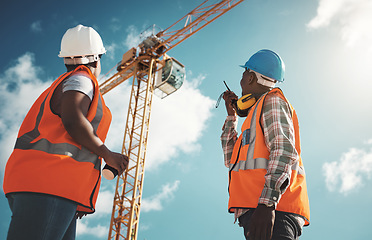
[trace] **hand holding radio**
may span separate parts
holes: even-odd
[[[234,116],[236,111],[237,115],[241,117],[247,117],[250,108],[255,104],[256,100],[256,98],[251,94],[247,94],[238,99],[238,97],[235,93],[230,90],[225,81],[223,81],[223,82],[228,90],[223,93],[220,97],[217,102],[216,107],[217,108],[221,97],[222,95],[225,102],[225,104],[227,112],[229,116]]]
[[[225,104],[228,116],[234,116],[236,111],[237,111],[237,106],[236,104],[238,100],[238,96],[233,92],[229,90],[228,90],[223,93],[223,99],[225,100]]]

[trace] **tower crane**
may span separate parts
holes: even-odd
[[[185,77],[184,66],[175,59],[165,54],[170,50],[206,26],[243,1],[244,0],[223,0],[213,4],[210,0],[205,1],[166,29],[155,33],[155,27],[150,35],[139,44],[137,48],[133,48],[123,54],[122,60],[116,66],[116,73],[100,84],[100,93],[105,94],[126,80],[132,78],[130,98],[122,148],[122,154],[128,155],[129,161],[127,170],[121,175],[117,177],[116,188],[114,196],[108,239],[114,239],[137,240],[144,176],[145,164],[152,100],[154,93],[163,98],[180,88]]]

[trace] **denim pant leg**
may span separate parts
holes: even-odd
[[[76,224],[76,218],[75,216],[77,204],[66,199],[44,194],[22,193],[15,193],[7,195],[10,208],[12,212],[12,217],[8,232],[7,240],[16,240],[20,239],[39,240],[75,240]]]
[[[272,240],[297,240],[301,234],[301,229],[297,221],[293,216],[294,215],[282,212],[275,211],[275,217],[273,233]],[[249,240],[249,236],[248,238],[247,235],[249,228],[250,224],[250,220],[253,214],[254,210],[254,208],[243,215],[239,217],[239,224],[244,230],[244,235],[246,239],[247,240]]]
[[[274,223],[273,238],[271,239],[276,240],[297,240],[301,234],[302,230],[298,222],[292,214],[290,214],[283,212],[276,212],[276,220]]]
[[[65,233],[62,240],[75,240],[76,234],[76,223],[77,219],[74,215],[74,217]],[[76,210],[75,211],[76,213]]]

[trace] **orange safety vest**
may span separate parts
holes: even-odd
[[[66,131],[60,117],[52,112],[50,104],[53,93],[57,87],[61,82],[72,74],[81,73],[85,75],[91,79],[94,85],[94,96],[88,111],[87,118],[92,125],[98,137],[104,142],[111,122],[111,115],[110,111],[106,106],[99,90],[98,81],[88,68],[84,66],[80,66],[73,71],[65,73],[55,80],[51,86],[42,93],[32,106],[25,118],[20,128],[14,149],[7,163],[4,176],[3,190],[5,194],[20,192],[30,192],[48,194],[57,196],[71,200],[78,203],[77,211],[92,213],[94,212],[100,184],[101,158],[74,141]]]
[[[268,166],[270,153],[265,143],[263,130],[260,123],[264,101],[267,94],[274,94],[289,103],[279,88],[275,88],[262,96],[251,109],[241,128],[242,132],[234,146],[230,164],[229,201],[229,212],[234,212],[234,208],[244,208],[248,209],[257,207],[259,199],[265,184],[265,176]],[[305,221],[305,225],[309,225],[310,213],[304,168],[301,157],[299,157],[297,163],[292,166],[292,170],[290,184],[277,205],[276,210],[295,214],[304,217]],[[295,148],[300,156],[301,151],[298,119],[295,111],[291,105],[292,113],[292,117],[295,134]]]

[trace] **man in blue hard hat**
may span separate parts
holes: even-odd
[[[309,225],[310,213],[304,167],[302,162],[298,119],[295,111],[280,89],[275,87],[275,83],[284,81],[285,66],[283,61],[278,54],[270,50],[265,49],[259,51],[250,57],[243,67],[244,71],[240,83],[242,90],[242,95],[240,99],[233,91],[226,91],[223,96],[228,116],[225,121],[221,138],[225,164],[229,169],[229,200],[228,211],[235,214],[235,220],[239,219],[239,225],[244,228],[244,235],[246,239],[254,240],[279,239],[298,239],[302,232],[303,226]],[[237,115],[245,118],[239,137],[237,131]]]

